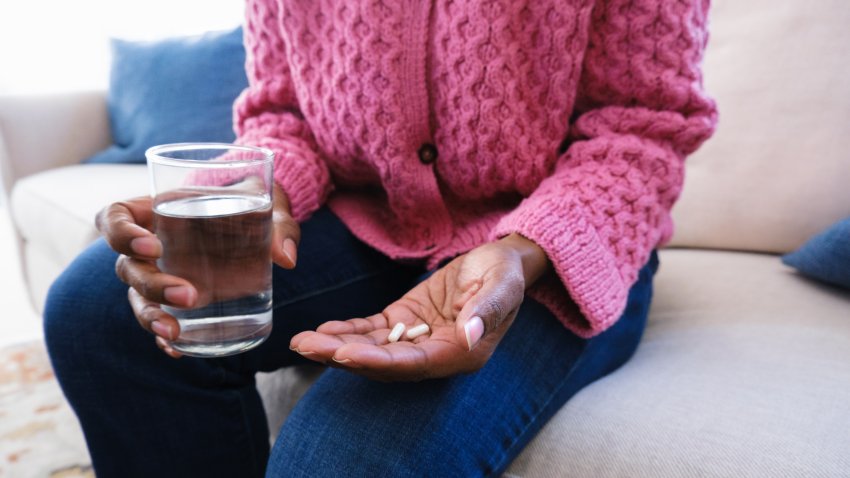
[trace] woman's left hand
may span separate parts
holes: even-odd
[[[307,358],[371,378],[386,381],[414,381],[476,371],[483,367],[512,323],[522,302],[525,290],[549,267],[545,254],[535,243],[514,234],[495,242],[483,245],[455,259],[379,313],[369,317],[327,322],[314,331],[303,332],[291,338],[291,348]],[[388,336],[396,323],[404,323],[407,330],[417,325],[428,324],[431,333],[409,340],[406,331],[398,342],[388,343]]]

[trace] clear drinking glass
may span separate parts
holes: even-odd
[[[162,243],[163,253],[157,264],[162,271],[189,280],[199,292],[196,308],[188,309],[163,306],[165,311],[178,319],[181,334],[172,344],[173,348],[187,355],[202,357],[216,357],[244,352],[262,343],[272,331],[272,263],[271,258],[273,153],[268,149],[215,143],[185,143],[156,146],[146,151],[153,201],[154,231]]]

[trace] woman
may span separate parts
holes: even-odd
[[[246,31],[249,86],[234,106],[238,142],[270,148],[276,153],[274,332],[265,344],[245,354],[219,359],[182,358],[170,346],[180,327],[158,304],[190,307],[198,295],[190,282],[160,273],[153,264],[162,247],[150,230],[150,198],[130,200],[107,207],[97,219],[105,239],[89,248],[53,285],[46,311],[46,337],[58,378],[83,427],[98,476],[460,476],[499,475],[550,417],[580,388],[622,365],[634,352],[645,324],[656,261],[653,250],[672,235],[670,210],[681,189],[684,158],[710,136],[716,121],[715,106],[702,90],[699,65],[706,41],[707,0],[620,0],[416,2],[248,0]],[[254,373],[308,361],[331,365],[288,417],[270,453],[262,405],[254,386]],[[388,344],[388,332],[397,322],[430,324],[430,336]],[[145,331],[155,333],[159,354]]]

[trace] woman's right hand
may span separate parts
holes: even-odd
[[[116,273],[121,280],[130,286],[128,296],[130,304],[139,324],[145,329],[155,334],[157,346],[174,359],[183,355],[171,347],[169,343],[179,336],[180,330],[176,319],[162,310],[162,304],[183,308],[193,308],[198,300],[198,290],[187,280],[161,272],[156,265],[156,260],[162,255],[162,244],[153,232],[153,219],[152,198],[140,197],[111,204],[99,212],[96,218],[96,226],[111,248],[120,254],[116,264]],[[289,269],[294,268],[297,260],[297,246],[300,239],[300,227],[292,217],[288,199],[281,189],[275,184],[273,198],[273,215],[272,260],[279,266]]]

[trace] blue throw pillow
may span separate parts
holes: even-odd
[[[835,224],[825,231],[813,237],[797,250],[784,256],[782,260],[786,264],[797,269],[800,273],[822,281],[850,289],[850,217]]]
[[[158,144],[181,142],[232,142],[235,138],[232,125],[232,103],[247,85],[242,27],[231,31],[208,33],[200,36],[168,39],[154,42],[111,41],[113,56],[107,102],[114,145],[88,159],[88,163],[145,163],[145,149]]]

